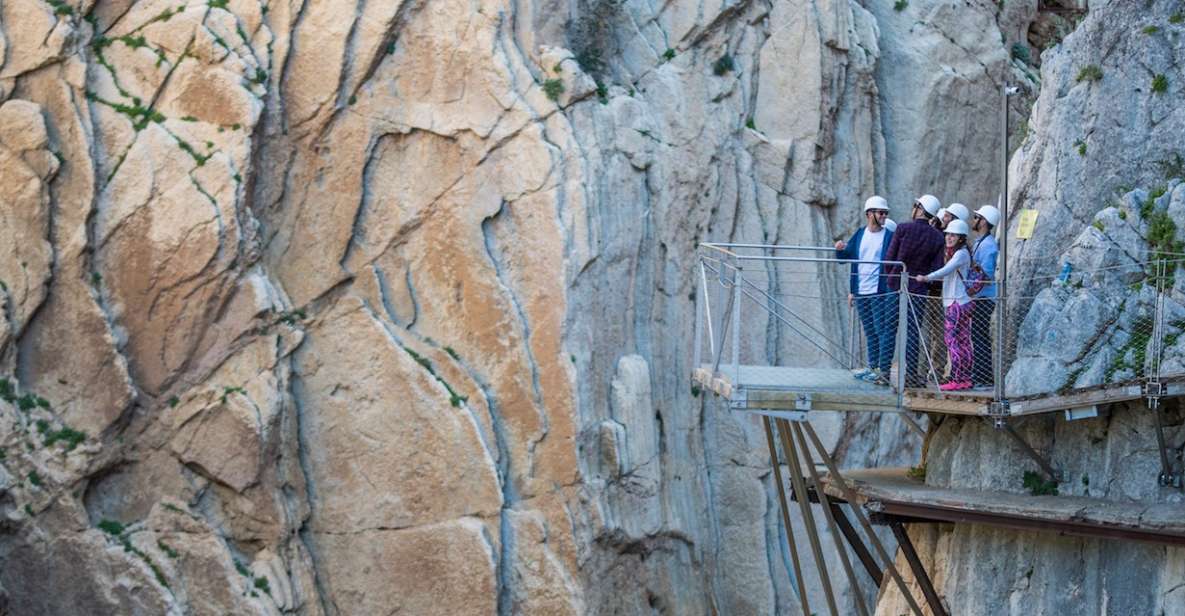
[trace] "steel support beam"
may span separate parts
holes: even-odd
[[[914,614],[922,616],[922,611],[897,569],[893,559],[887,552],[872,528],[870,523],[861,508],[854,505],[857,502],[855,492],[842,476],[837,466],[810,423],[804,423],[803,428],[815,449],[829,470],[829,477],[840,489],[844,499],[853,504],[852,511],[868,537],[871,544],[909,605]]]
[[[1007,434],[1019,445],[1023,453],[1024,453],[1037,463],[1044,473],[1053,481],[1060,483],[1062,479],[1060,475],[1047,460],[1028,444],[1015,430],[1006,419],[996,417],[993,421],[993,425]]]
[[[898,544],[912,571],[915,579],[918,583],[934,616],[949,616],[938,595],[920,559],[904,526],[898,522],[893,522],[889,525],[897,540]]]
[[[783,523],[786,533],[790,556],[800,601],[804,616],[811,616],[808,597],[793,530],[789,514],[789,510],[780,469],[780,463],[769,417],[763,417],[763,424],[769,450],[780,505]]]
[[[796,442],[802,453],[818,498],[844,572],[850,583],[853,596],[860,614],[868,616],[868,610],[856,576],[852,567],[833,513],[829,497],[821,487],[820,479],[800,426],[796,424],[789,424],[794,437],[792,444]]]
[[[790,429],[788,420],[778,419],[776,425],[790,469],[791,477],[791,482],[800,510],[814,557],[818,575],[832,616],[838,616],[838,610],[832,587],[826,562],[823,555],[814,518],[797,454],[790,439]]]
[[[882,585],[884,575],[868,548],[848,519],[842,508],[836,502],[831,501],[830,508],[839,528],[870,577],[878,588]]]
[[[1162,532],[1156,530],[1104,525],[1068,520],[1057,521],[944,507],[935,505],[881,501],[869,501],[866,506],[872,511],[870,517],[873,524],[890,525],[894,522],[915,524],[920,523],[967,523],[1043,533],[1099,539],[1138,541],[1168,545],[1185,546],[1185,535]]]

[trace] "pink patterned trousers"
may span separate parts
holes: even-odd
[[[972,304],[960,305],[957,301],[945,308],[945,327],[944,340],[948,348],[951,366],[951,376],[950,381],[959,383],[970,382],[973,357],[973,350],[971,338],[971,326]]]

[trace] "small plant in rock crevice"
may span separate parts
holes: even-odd
[[[1031,61],[1031,52],[1028,46],[1022,43],[1018,42],[1012,45],[1011,50],[1011,57],[1016,60],[1029,64]]]
[[[674,59],[676,55],[676,51],[672,48],[667,48],[663,53],[661,57],[665,61],[669,61]]]
[[[908,0],[897,0],[894,4],[893,9],[898,12],[904,11],[908,6]]]
[[[126,528],[123,524],[117,521],[106,519],[102,519],[97,525],[98,529],[106,533],[117,537],[122,535]]]
[[[1168,81],[1166,75],[1162,74],[1158,74],[1152,79],[1151,90],[1154,93],[1159,94],[1167,92],[1168,86]]]
[[[157,540],[157,547],[171,559],[175,559],[179,558],[180,554],[177,550],[166,544],[161,540]]]
[[[1092,64],[1082,67],[1076,77],[1076,82],[1093,82],[1100,81],[1103,77],[1103,70],[1097,65]]]
[[[244,395],[248,395],[246,391],[243,387],[233,386],[225,387],[220,399],[221,403],[225,405],[228,400],[228,396],[236,393]]]
[[[722,76],[736,69],[735,61],[731,55],[725,52],[713,65],[713,73],[717,76]]]
[[[558,101],[559,96],[563,93],[565,89],[562,81],[558,79],[547,79],[542,85],[543,90],[548,99],[552,101]]]
[[[1035,496],[1042,495],[1058,495],[1059,493],[1056,481],[1045,479],[1043,475],[1032,471],[1025,471],[1022,478],[1023,487],[1029,490],[1030,494]]]
[[[75,8],[62,0],[47,0],[47,2],[54,10],[54,15],[73,15]]]

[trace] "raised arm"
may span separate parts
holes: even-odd
[[[968,265],[970,258],[967,250],[959,250],[953,256],[944,266],[933,272],[925,276],[926,281],[936,281],[952,273],[958,269]]]
[[[843,245],[843,248],[836,248],[836,257],[839,259],[854,259],[858,258],[858,244],[856,241],[856,234],[854,234],[850,240]]]

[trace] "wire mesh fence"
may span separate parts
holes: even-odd
[[[967,279],[968,270],[923,282],[899,263],[838,258],[831,247],[712,244],[701,247],[697,276],[697,325],[694,343],[697,387],[709,387],[730,397],[734,386],[747,391],[749,403],[763,395],[776,400],[776,392],[842,392],[852,404],[884,404],[885,398],[912,390],[994,398],[1040,396],[1165,379],[1185,378],[1185,255],[1153,254],[1142,260],[1119,259],[1076,267],[1070,261],[1053,258],[1003,285]]]

